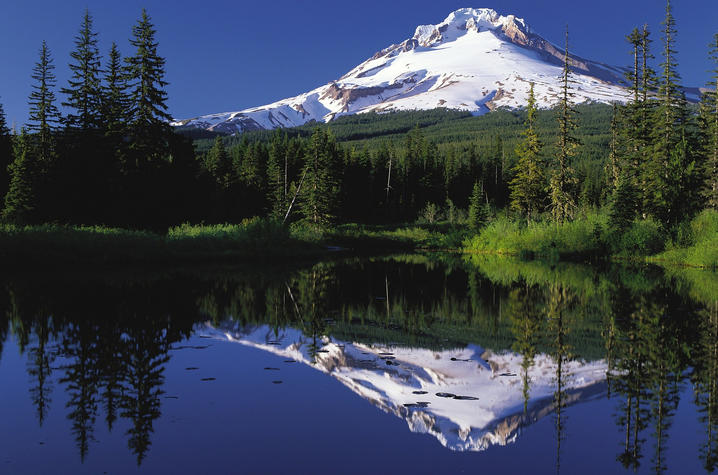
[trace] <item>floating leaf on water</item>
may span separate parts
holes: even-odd
[[[463,396],[457,395],[459,396],[454,396],[454,399],[459,400],[476,400],[480,399],[478,397],[468,396]]]
[[[436,396],[446,398],[455,398],[456,396],[455,394],[449,393],[440,392],[436,393]]]

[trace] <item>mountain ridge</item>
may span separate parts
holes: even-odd
[[[200,128],[222,133],[240,133],[244,131],[298,126],[312,121],[327,122],[339,116],[372,111],[379,112],[444,108],[469,111],[478,116],[496,108],[519,108],[525,105],[530,81],[534,83],[539,107],[548,108],[558,101],[559,81],[564,51],[534,32],[525,20],[514,15],[500,15],[493,9],[462,8],[451,13],[441,22],[434,25],[419,25],[412,37],[381,50],[339,78],[306,93],[266,105],[233,112],[206,115],[172,122],[177,127]],[[625,102],[628,96],[625,86],[624,69],[570,55],[575,82],[573,93],[575,102]]]

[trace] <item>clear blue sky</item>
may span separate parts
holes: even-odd
[[[463,7],[486,7],[525,18],[533,30],[552,42],[562,44],[564,25],[569,24],[573,53],[610,64],[626,65],[630,62],[624,37],[633,27],[647,22],[654,34],[655,55],[660,59],[660,23],[664,14],[665,2],[661,0],[606,0],[587,2],[583,0],[540,2],[533,0],[496,0],[471,4],[463,0],[304,1],[290,0],[249,1],[111,0],[36,0],[4,2],[0,19],[0,99],[11,123],[23,124],[27,117],[27,97],[30,91],[30,76],[42,39],[46,40],[54,56],[59,87],[67,83],[68,59],[85,7],[90,8],[104,55],[114,39],[124,54],[131,53],[128,40],[142,7],[146,7],[158,30],[159,53],[166,58],[170,114],[179,118],[256,106],[301,93],[337,78],[382,48],[410,37],[417,25],[439,23],[453,10]],[[718,28],[718,0],[673,0],[678,29],[679,70],[685,85],[703,86],[708,79],[707,45]]]

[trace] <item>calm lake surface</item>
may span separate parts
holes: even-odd
[[[713,473],[718,465],[718,276],[707,271],[540,263],[476,256],[465,258],[435,254],[334,260],[290,269],[279,268],[110,273],[46,272],[0,275],[0,474],[246,473],[667,473],[688,474]]]

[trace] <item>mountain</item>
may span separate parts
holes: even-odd
[[[272,353],[284,359],[308,365],[336,379],[352,391],[384,412],[404,419],[412,432],[423,433],[433,436],[444,446],[454,451],[481,451],[495,445],[505,445],[515,441],[521,429],[554,412],[556,408],[554,401],[557,365],[549,355],[537,354],[527,374],[530,382],[525,402],[522,357],[512,352],[495,353],[475,345],[443,351],[395,346],[371,345],[353,342],[343,342],[327,337],[313,338],[292,327],[279,330],[269,326],[240,325],[230,321],[218,326],[207,324],[195,329],[199,335],[237,343]],[[571,361],[563,364],[564,401],[567,405],[583,402],[605,394],[607,365],[604,360],[591,362]]]
[[[550,107],[558,101],[564,50],[534,33],[525,21],[512,15],[503,16],[490,9],[465,8],[454,11],[440,24],[417,26],[414,36],[380,51],[335,81],[303,94],[267,105],[239,111],[207,115],[173,122],[173,126],[206,129],[219,132],[234,133],[251,130],[298,126],[310,121],[327,122],[339,116],[371,111],[382,112],[388,111],[444,108],[466,110],[479,115],[498,107],[515,108],[526,106],[530,81],[535,83],[535,93],[539,107]],[[575,102],[623,102],[627,98],[623,69],[570,55],[575,81],[573,88]]]

